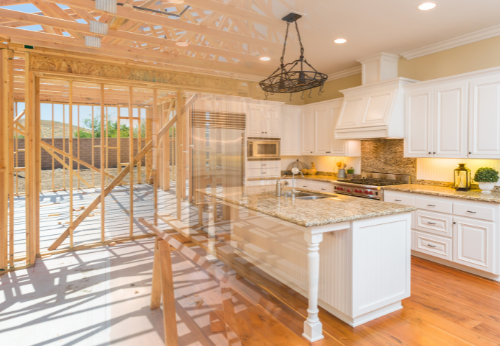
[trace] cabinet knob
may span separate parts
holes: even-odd
[[[436,152],[433,152],[433,154],[436,154]]]
[[[470,151],[469,154],[472,154]]]
[[[431,153],[432,152],[427,153],[430,155]]]
[[[325,153],[332,153],[329,151],[327,152]]]

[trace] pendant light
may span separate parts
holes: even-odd
[[[302,16],[294,13],[291,13],[282,19],[287,22],[287,25],[283,51],[281,58],[281,62],[280,67],[273,72],[268,78],[260,82],[259,85],[265,93],[267,99],[267,94],[282,93],[293,93],[308,90],[316,87],[320,87],[320,93],[328,77],[326,74],[319,72],[308,63],[304,56],[304,49],[302,44],[297,22]],[[290,23],[295,23],[295,25],[300,45],[300,58],[288,64],[284,64],[284,59]]]

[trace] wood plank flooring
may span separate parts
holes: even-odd
[[[412,256],[412,296],[403,301],[403,309],[355,328],[350,327],[324,310],[319,313],[324,327],[325,339],[312,344],[315,345],[500,345],[500,284],[495,282]],[[257,307],[268,314],[267,323],[278,320],[281,327],[274,330],[267,328],[266,337],[275,345],[301,345],[305,339],[291,343],[290,336],[300,336],[302,332],[302,325],[307,313],[307,300],[289,288],[246,261],[223,242],[214,244],[218,258],[242,277],[256,284],[260,291],[261,297]],[[244,345],[268,345],[261,338],[260,334],[241,331],[242,327],[234,330]],[[239,326],[249,325],[253,327],[255,319],[249,314],[236,317]],[[196,245],[186,239],[186,244],[205,246],[197,235]],[[262,320],[264,315],[259,315]]]

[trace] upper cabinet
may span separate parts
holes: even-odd
[[[301,106],[293,106],[283,105],[281,111],[281,156],[301,156]]]
[[[336,139],[334,135],[335,126],[337,122],[340,111],[342,100],[337,99],[332,101],[324,102],[305,106],[302,115],[302,126],[301,124],[302,137],[301,154],[304,155],[361,156],[360,141],[351,141]]]
[[[477,72],[414,84],[406,87],[405,157],[452,158],[477,158],[500,159],[500,69],[496,68]]]
[[[475,78],[470,80],[469,133],[469,158],[483,158],[500,159],[500,73],[497,72],[491,75]]]
[[[273,102],[251,101],[248,106],[247,118],[247,137],[280,138],[280,121],[281,105]]]
[[[411,87],[406,92],[406,120],[405,157],[463,158],[467,158],[467,106],[468,100],[467,89],[468,83],[463,81],[455,81],[422,88],[415,88]]]

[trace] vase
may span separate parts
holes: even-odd
[[[481,192],[486,194],[490,194],[494,187],[495,187],[495,183],[491,182],[479,182],[479,187],[482,191]]]

